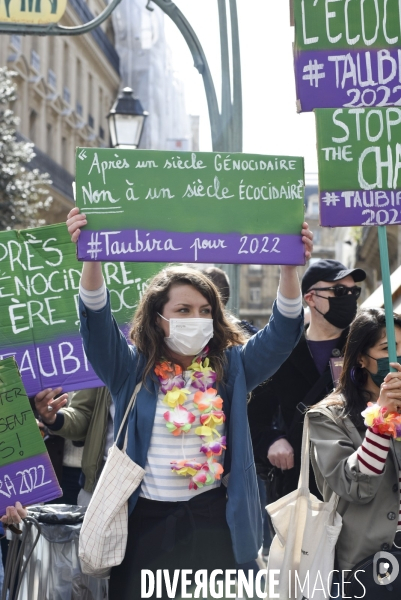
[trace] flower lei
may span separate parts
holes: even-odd
[[[370,427],[374,433],[391,436],[397,441],[401,441],[401,414],[394,412],[385,415],[387,409],[378,405],[378,404],[369,402],[367,408],[361,413],[365,420],[364,421],[365,426]]]
[[[195,433],[200,436],[201,442],[200,452],[206,456],[206,461],[202,463],[192,460],[171,461],[171,470],[178,475],[190,477],[189,488],[195,490],[211,484],[220,479],[224,469],[214,457],[221,455],[226,446],[226,436],[221,436],[216,427],[225,422],[225,415],[222,409],[223,400],[212,386],[216,383],[216,373],[210,366],[206,348],[201,356],[197,357],[188,368],[191,373],[190,389],[186,389],[181,367],[165,361],[158,363],[154,369],[160,383],[160,389],[164,395],[163,403],[170,408],[163,414],[167,428],[175,437],[190,431],[196,420],[195,415],[182,406],[188,394],[195,392],[193,403],[200,413],[200,426],[196,427]]]

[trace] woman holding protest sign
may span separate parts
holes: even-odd
[[[351,325],[345,349],[343,370],[338,387],[333,393],[309,411],[312,462],[318,486],[326,502],[334,492],[339,496],[338,511],[342,516],[343,524],[336,548],[337,567],[344,581],[343,592],[332,590],[332,597],[363,597],[367,600],[385,598],[391,590],[384,587],[387,582],[394,586],[394,597],[398,597],[401,590],[401,577],[396,584],[386,580],[385,571],[378,575],[384,578],[382,588],[374,581],[373,570],[374,555],[379,552],[390,552],[396,562],[401,560],[401,516],[400,503],[401,453],[401,316],[394,315],[398,363],[389,363],[384,309],[362,309]],[[394,368],[395,372],[390,372],[390,366]]]
[[[110,598],[121,600],[144,597],[141,588],[141,570],[157,571],[164,569],[172,573],[177,569],[200,570],[235,569],[236,561],[242,564],[255,558],[261,543],[261,519],[253,455],[246,414],[247,393],[276,371],[292,350],[302,331],[302,304],[296,267],[282,266],[278,295],[269,324],[246,342],[241,332],[226,318],[219,294],[213,283],[199,271],[185,267],[167,267],[152,279],[139,305],[132,322],[130,337],[134,345],[129,345],[113,319],[100,263],[84,263],[80,287],[81,334],[87,356],[95,371],[111,391],[115,405],[115,431],[117,431],[136,384],[142,382],[135,406],[128,420],[128,456],[146,470],[143,481],[129,500],[128,542],[125,557],[121,565],[111,569]],[[87,219],[75,208],[69,213],[67,223],[72,240],[76,242]],[[306,260],[311,256],[312,234],[305,223],[302,232]]]

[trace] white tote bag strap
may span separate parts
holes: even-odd
[[[136,385],[136,386],[129,402],[124,416],[120,425],[119,430],[115,439],[115,443],[117,444],[119,438],[124,426],[130,412],[133,407],[134,407],[137,395],[142,385],[142,381]],[[126,452],[127,445],[128,439],[128,426],[127,429],[124,440],[123,448],[123,452]]]
[[[309,415],[305,414],[303,429],[302,443],[301,450],[301,467],[298,488],[309,488],[309,473],[310,467],[309,448],[310,444],[309,433],[309,421],[308,416]]]
[[[302,443],[301,460],[301,469],[298,487],[309,487],[309,475],[310,465],[309,448],[310,444],[309,425],[309,413],[305,413]],[[337,507],[339,500],[339,496],[333,492],[328,503],[334,513],[337,509]],[[315,412],[323,414],[329,418],[334,422],[337,423],[336,419],[329,409],[322,407],[322,410],[317,409],[308,412]]]

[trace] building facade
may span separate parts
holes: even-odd
[[[34,142],[36,157],[28,166],[49,173],[53,183],[50,192],[54,199],[51,211],[45,215],[47,223],[53,223],[63,221],[73,202],[72,184],[75,171],[75,147],[80,146],[109,146],[109,135],[106,117],[117,95],[120,81],[119,72],[119,58],[114,46],[114,35],[110,17],[104,24],[88,34],[76,36],[32,36],[0,35],[0,64],[16,72],[17,98],[12,108],[20,120],[19,138]],[[107,4],[102,0],[69,0],[66,12],[61,22],[64,26],[74,26],[89,21],[102,12]]]
[[[188,151],[196,149],[197,144],[196,117],[191,119],[186,110],[184,84],[180,75],[175,71],[171,49],[168,42],[165,29],[165,14],[159,7],[152,5],[148,11],[144,0],[125,0],[116,7],[112,14],[116,45],[121,61],[120,68],[123,85],[132,88],[144,107],[149,113],[142,137],[140,147],[155,150],[167,150]]]
[[[381,283],[382,279],[379,247],[377,227],[362,227],[358,228],[360,232],[355,250],[355,266],[363,268],[367,273],[365,298],[373,293]],[[391,274],[398,269],[401,263],[401,227],[397,225],[386,226],[390,271]]]

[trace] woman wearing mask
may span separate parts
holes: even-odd
[[[343,525],[336,547],[336,557],[339,571],[352,570],[357,564],[377,552],[391,550],[394,543],[401,547],[400,483],[401,444],[393,438],[392,431],[397,435],[397,423],[401,421],[401,367],[401,317],[394,315],[398,362],[389,364],[385,317],[383,309],[365,309],[360,311],[351,326],[345,349],[343,370],[338,387],[331,395],[315,406],[309,414],[312,449],[312,462],[318,486],[325,500],[334,492],[339,496],[338,512],[343,516]],[[354,597],[349,594],[350,588],[345,584],[343,597]],[[362,597],[364,587],[358,586],[357,596]],[[398,424],[398,435],[401,436],[401,426]],[[389,373],[391,365],[397,371]],[[326,413],[327,409],[331,412],[333,419]],[[336,591],[332,596],[339,598]]]
[[[236,562],[245,563],[255,558],[261,543],[261,519],[255,471],[246,413],[246,394],[273,373],[290,353],[301,333],[302,321],[301,297],[295,267],[283,266],[277,302],[268,326],[246,342],[242,333],[225,316],[219,295],[213,283],[199,271],[184,267],[167,267],[152,280],[135,313],[130,334],[133,346],[129,345],[113,319],[100,263],[84,263],[80,287],[81,332],[86,354],[94,369],[110,390],[115,404],[115,432],[118,427],[136,384],[143,381],[135,406],[128,420],[128,454],[146,473],[141,485],[129,499],[128,543],[125,557],[121,565],[112,569],[110,584],[110,600],[141,598],[141,570],[169,569],[172,582],[174,569],[235,569]],[[75,243],[87,219],[75,207],[68,215],[67,226]],[[302,232],[306,258],[310,257],[312,235],[305,223]]]

